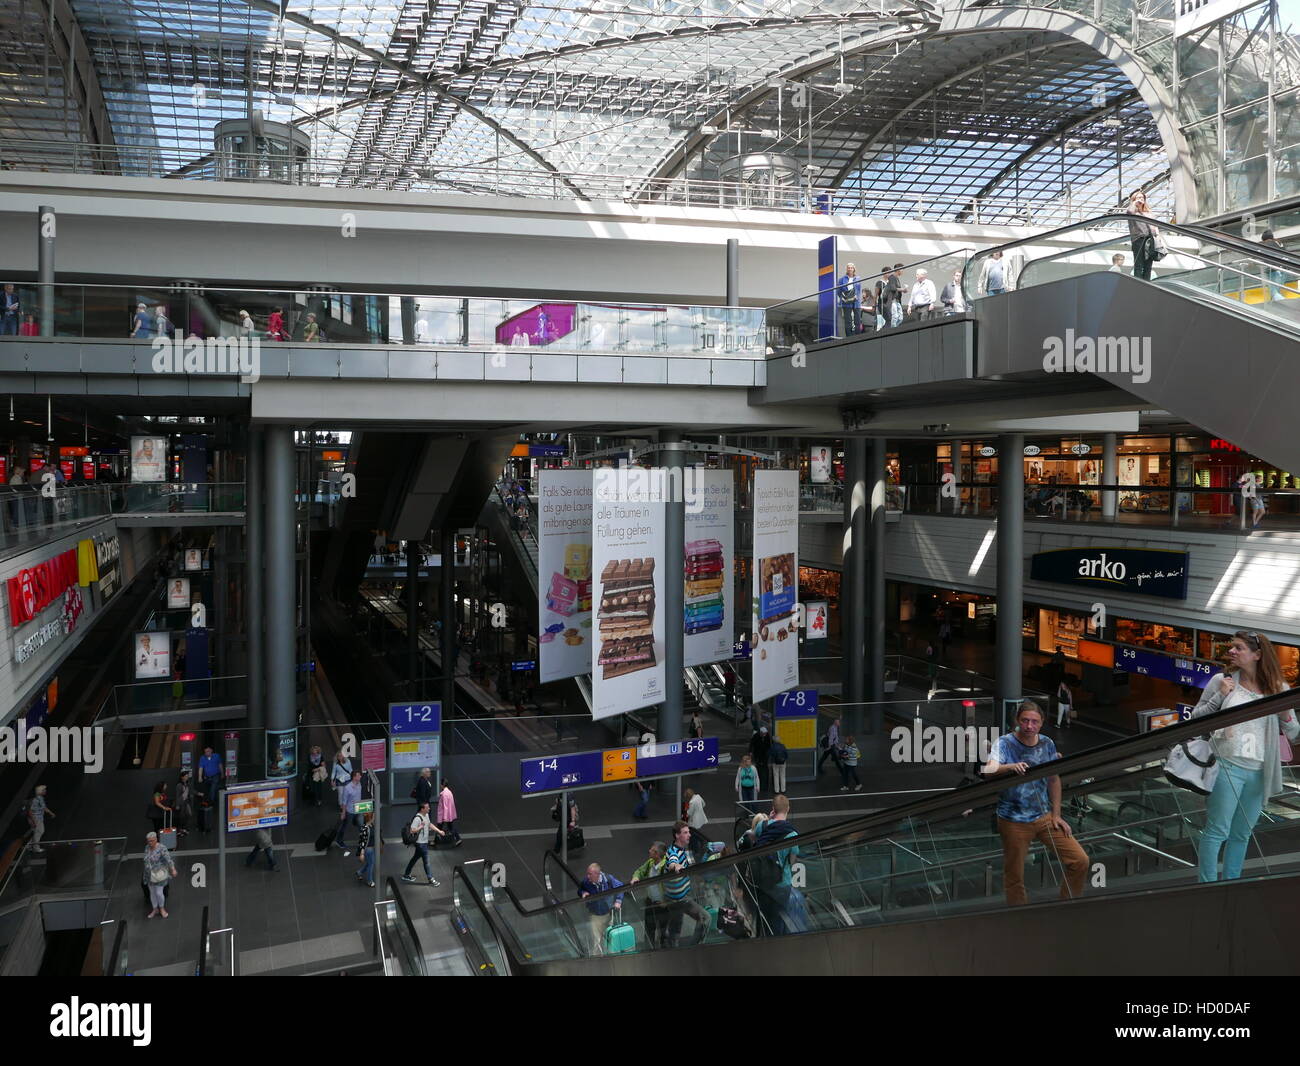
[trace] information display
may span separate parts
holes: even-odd
[[[817,748],[817,719],[813,717],[802,717],[798,718],[776,718],[775,723],[775,738],[792,751],[813,749]]]
[[[717,767],[719,748],[717,737],[660,743],[641,747],[623,747],[598,751],[535,757],[520,760],[520,793],[525,796],[591,787],[611,782],[639,780],[696,772]]]
[[[429,736],[406,736],[390,738],[391,766],[392,770],[435,768],[440,767],[440,754],[441,738],[439,734]]]
[[[289,784],[285,783],[267,783],[227,790],[224,794],[226,805],[226,828],[229,833],[288,825]]]

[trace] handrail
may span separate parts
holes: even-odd
[[[939,254],[898,267],[899,271],[913,271],[928,264],[961,256],[968,262],[983,250],[968,246],[963,246],[948,252]],[[830,290],[817,290],[807,295],[764,306],[764,310],[769,313],[773,310],[791,305],[817,300],[826,291],[831,291],[837,294],[840,287],[840,280],[838,276]],[[870,282],[874,282],[894,274],[892,267],[889,271],[866,275],[854,275],[860,289]],[[936,296],[941,290],[936,281]],[[863,257],[870,253],[862,253]]]
[[[1300,708],[1300,689],[1290,689],[1239,706],[1160,729],[1157,733],[1125,737],[1033,768],[1015,778],[1016,784],[1058,776],[1082,777],[1125,756],[1129,749],[1169,750],[1181,741],[1208,734],[1214,730],[1267,715]],[[795,843],[799,848],[824,841],[838,842],[853,833],[860,842],[876,830],[894,825],[902,820],[952,814],[993,801],[1010,786],[1004,776],[961,787],[941,796],[925,798],[798,835]],[[778,841],[734,855],[717,857],[672,874],[665,874],[642,883],[660,880],[711,877],[758,857],[789,849],[791,843]],[[507,885],[505,891],[523,917],[533,917],[552,908],[524,908]],[[625,887],[589,895],[585,900],[602,899],[626,891]],[[1151,763],[1162,759],[1152,751]]]
[[[208,931],[209,915],[209,908],[205,905],[202,910],[199,940],[199,954],[197,976],[202,977],[207,976]]]
[[[396,903],[402,919],[407,930],[411,937],[420,961],[421,968],[424,969],[424,952],[418,933],[410,916],[396,882],[390,873],[386,878],[389,893]]]
[[[128,926],[126,921],[119,920],[114,922],[117,927],[105,972],[105,976],[116,976],[119,960],[124,943]]]

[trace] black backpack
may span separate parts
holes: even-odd
[[[780,852],[773,852],[752,859],[749,864],[752,878],[758,890],[770,893],[778,889],[781,885],[785,870],[785,866]],[[792,834],[787,833],[787,838]]]
[[[410,822],[403,825],[401,834],[403,846],[415,846],[418,842],[418,835],[412,828]]]

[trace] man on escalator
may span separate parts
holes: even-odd
[[[750,861],[749,867],[759,905],[765,924],[764,934],[781,935],[806,932],[809,927],[806,905],[802,892],[794,883],[794,869],[801,850],[793,845]],[[799,834],[788,820],[790,806],[789,799],[782,793],[774,797],[771,813],[753,842],[756,848],[795,838]]]
[[[1001,794],[997,807],[997,824],[1004,852],[1004,887],[1008,905],[1019,905],[1028,902],[1024,882],[1024,864],[1031,844],[1036,838],[1064,869],[1060,893],[1062,899],[1078,898],[1084,890],[1089,864],[1087,853],[1073,836],[1071,828],[1061,816],[1061,783],[1058,775],[1008,787]],[[1018,708],[1015,731],[998,738],[982,771],[987,778],[1006,774],[1023,775],[1036,766],[1056,760],[1059,756],[1052,740],[1041,733],[1044,716],[1036,702],[1026,700]]]

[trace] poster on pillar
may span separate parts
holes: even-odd
[[[601,719],[663,702],[665,698],[664,661],[666,624],[662,609],[666,515],[664,470],[627,467],[599,469],[593,473],[592,540],[593,603],[596,607],[597,653],[592,675],[593,718]]]
[[[733,471],[691,467],[684,470],[685,525],[684,596],[684,666],[691,667],[730,659],[733,651],[734,595],[732,576],[734,549]]]
[[[798,685],[798,647],[797,612],[798,590],[798,473],[794,471],[761,471],[754,474],[753,542],[752,699],[755,703]]]
[[[167,605],[169,609],[187,609],[191,606],[190,587],[190,580],[186,578],[174,578],[168,581],[167,590]]]
[[[588,470],[543,470],[538,473],[539,681],[543,683],[588,673],[592,670],[592,472]]]
[[[167,440],[162,437],[137,436],[131,438],[131,450],[130,479],[132,483],[162,482],[166,480]]]

